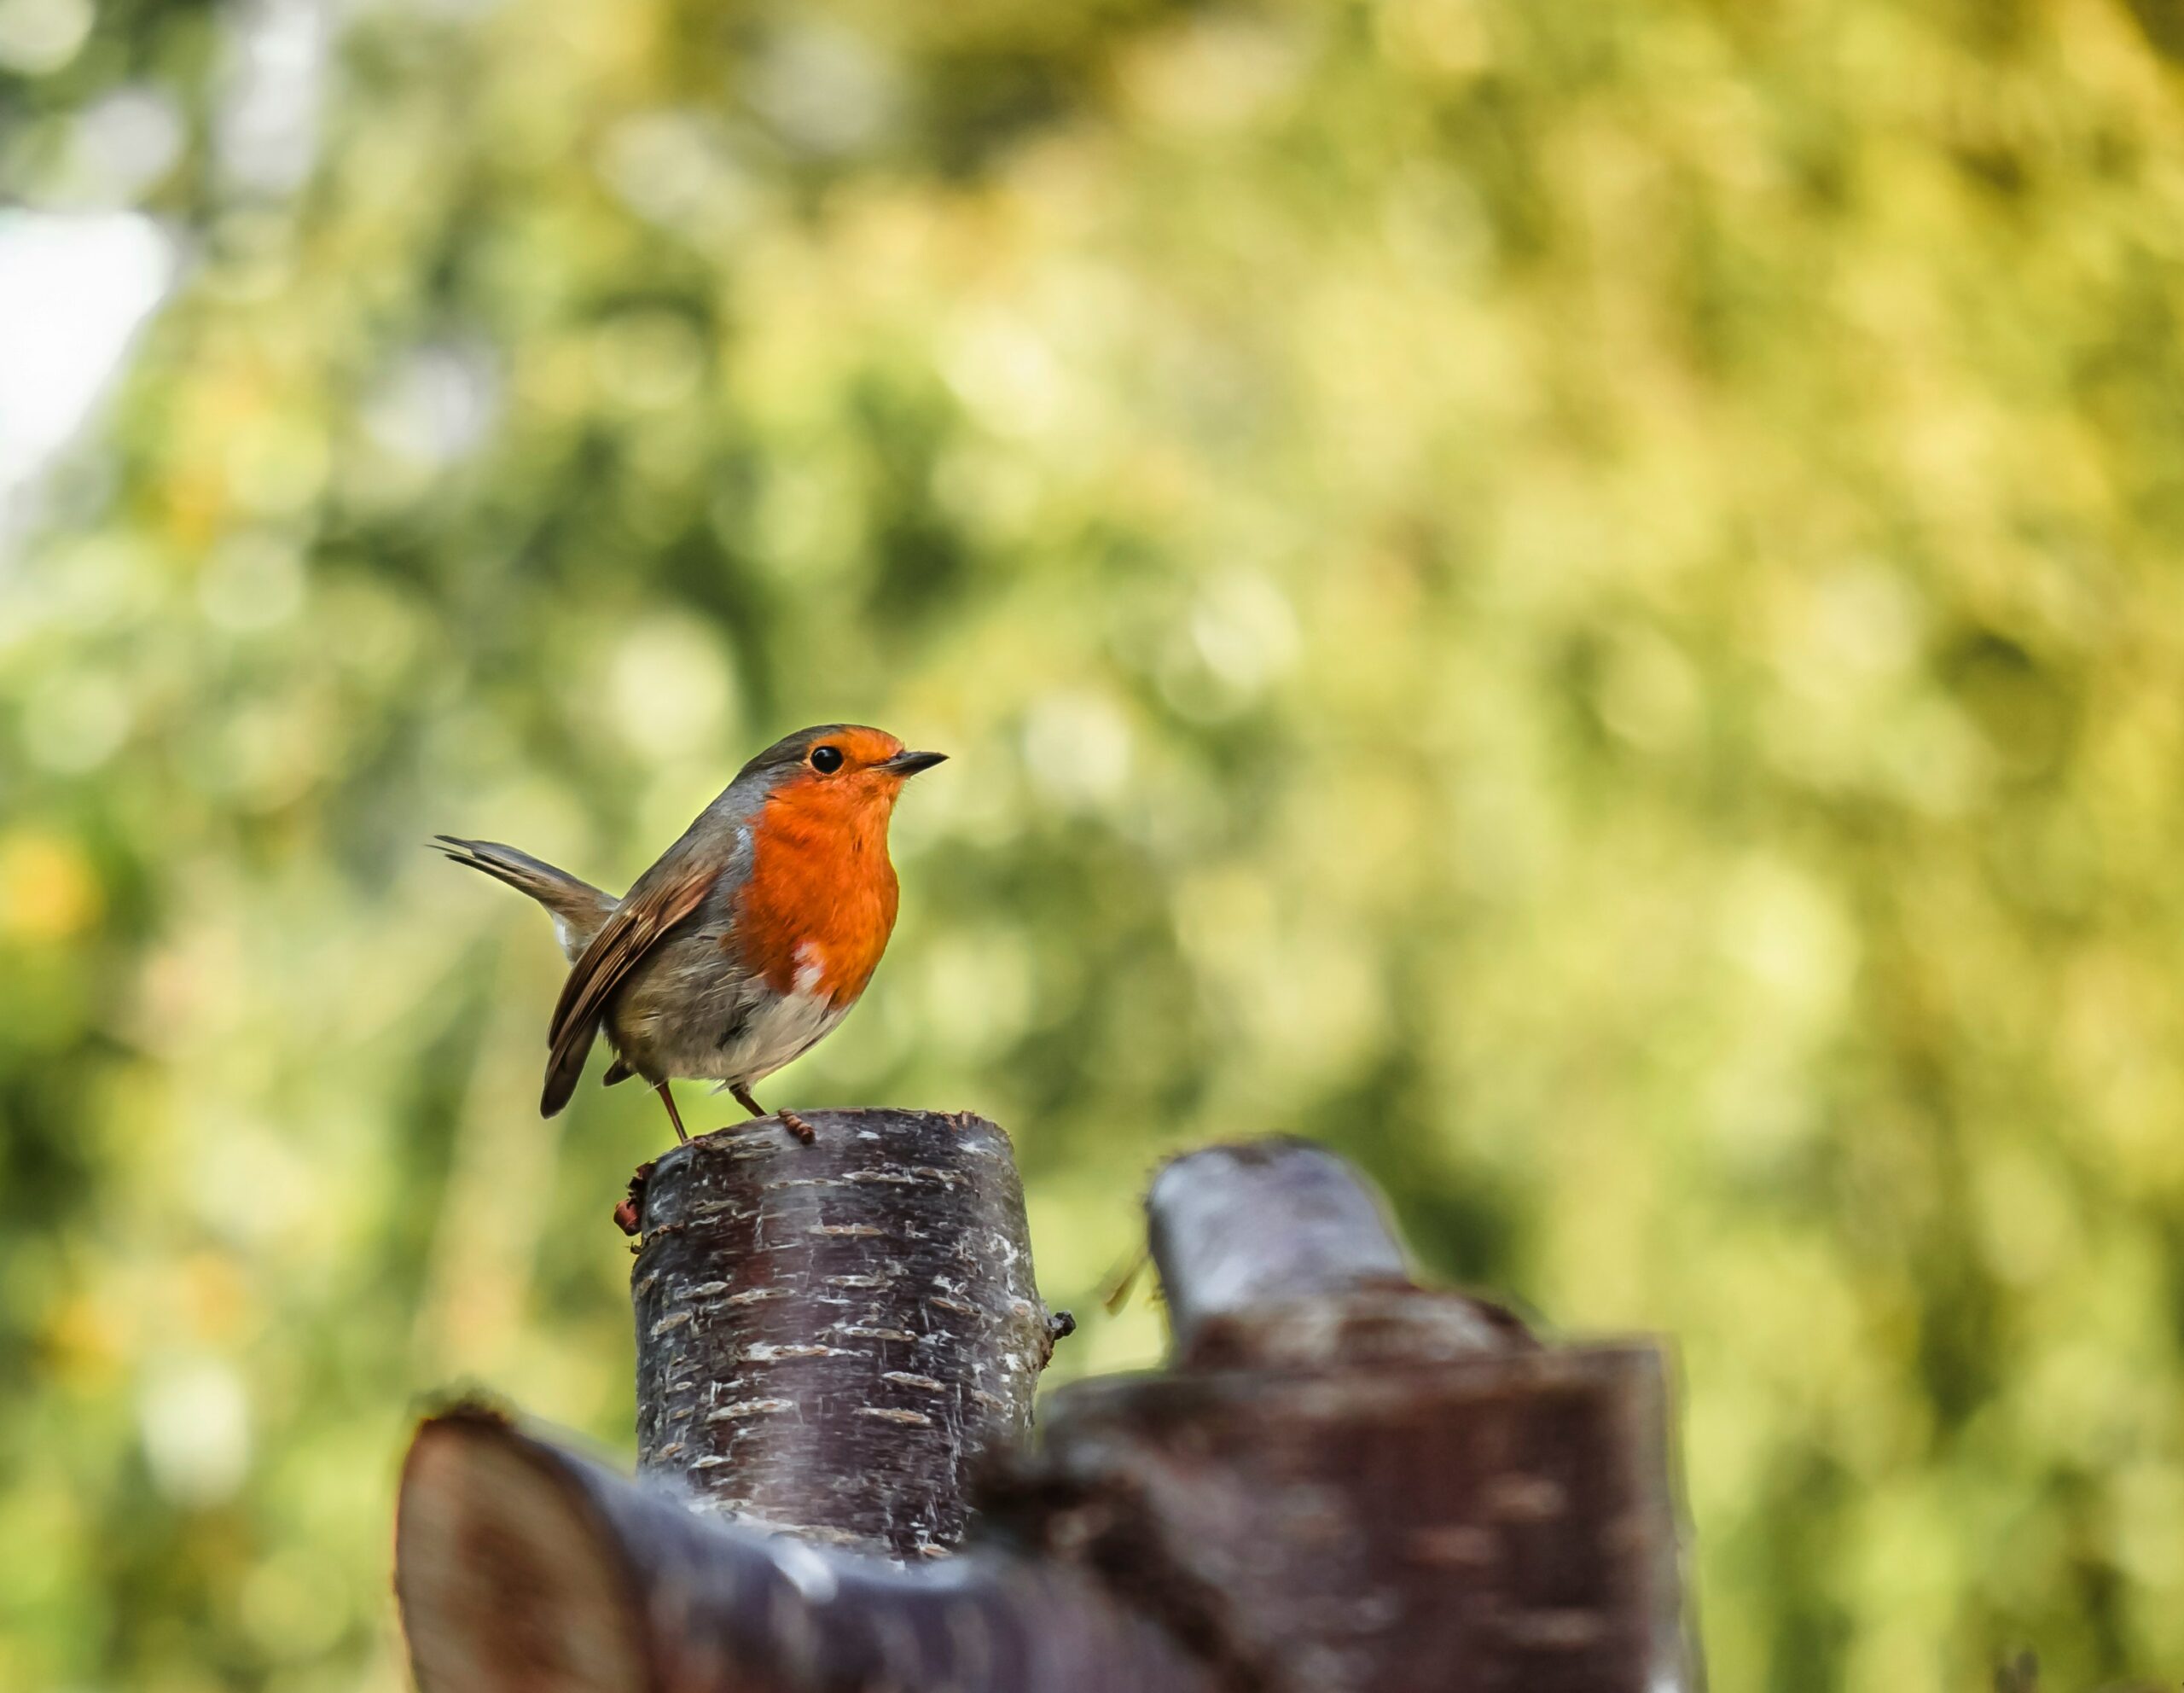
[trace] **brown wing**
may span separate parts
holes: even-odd
[[[549,1027],[550,1054],[542,1100],[542,1114],[549,1117],[564,1108],[576,1085],[609,998],[633,966],[668,932],[697,910],[720,873],[721,864],[711,857],[674,868],[654,881],[642,881],[604,924],[570,970]]]

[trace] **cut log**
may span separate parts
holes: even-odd
[[[700,1137],[662,1156],[644,1183],[632,1291],[636,1324],[639,1472],[649,1479],[676,1481],[716,1510],[813,1540],[906,1557],[942,1555],[961,1545],[968,1517],[966,1478],[982,1451],[1019,1445],[1028,1434],[1037,1377],[1067,1319],[1049,1316],[1036,1289],[1021,1188],[1006,1135],[978,1116],[887,1111],[807,1113],[816,1139],[804,1144],[767,1119]]]
[[[422,1693],[1663,1693],[1697,1678],[1682,1627],[1664,1357],[1652,1344],[1547,1347],[1494,1302],[1414,1285],[1374,1195],[1339,1159],[1298,1142],[1211,1149],[1170,1164],[1148,1198],[1156,1258],[1176,1319],[1177,1361],[1169,1374],[1083,1382],[1054,1395],[1038,1451],[1019,1445],[1048,1325],[1031,1285],[1015,1180],[997,1130],[894,1114],[851,1143],[855,1114],[822,1114],[816,1149],[791,1144],[762,1123],[670,1154],[642,1203],[647,1236],[636,1271],[646,1485],[472,1410],[427,1422],[404,1475],[396,1581]],[[906,1346],[950,1368],[961,1420],[947,1424],[869,1415],[875,1379],[892,1385]],[[964,1452],[933,1438],[944,1425],[995,1458],[966,1501]],[[769,1382],[795,1412],[732,1415]],[[905,1556],[945,1549],[968,1523],[974,1539],[961,1557],[909,1564]],[[724,1516],[723,1501],[759,1506],[755,1522]]]
[[[1057,1393],[1046,1417],[1042,1453],[985,1501],[995,1527],[1051,1562],[1080,1568],[1220,1669],[1225,1684],[1310,1693],[1635,1692],[1683,1686],[1675,1513],[1664,1469],[1662,1360],[1650,1347],[1544,1349],[1420,1366],[1228,1370],[1077,1384]]]
[[[1280,1137],[1200,1149],[1170,1160],[1157,1174],[1147,1200],[1150,1251],[1168,1306],[1176,1362],[1182,1369],[1440,1361],[1480,1353],[1527,1349],[1538,1344],[1522,1321],[1497,1303],[1456,1291],[1420,1289],[1412,1280],[1383,1200],[1347,1161],[1312,1142]]]
[[[1179,1369],[1169,1376],[1081,1382],[1053,1396],[1039,1453],[1019,1463],[985,1500],[994,1530],[1098,1578],[1123,1604],[1161,1621],[1234,1685],[1300,1693],[1641,1693],[1687,1685],[1664,1360],[1651,1343],[1547,1349],[1495,1303],[1411,1284],[1379,1201],[1349,1166],[1310,1143],[1271,1140],[1188,1154],[1161,1172],[1148,1198],[1155,1259],[1173,1317]]]
[[[531,1436],[491,1411],[466,1407],[424,1422],[403,1472],[397,1534],[396,1589],[420,1693],[839,1693],[950,1688],[960,1693],[1213,1693],[1206,1677],[1154,1626],[1118,1608],[1082,1575],[988,1552],[908,1569],[886,1560],[812,1545],[723,1521],[665,1486],[634,1483],[564,1446]]]
[[[1159,1172],[1146,1199],[1149,1245],[1165,1296],[1174,1343],[1185,1354],[1208,1321],[1298,1299],[1380,1285],[1410,1285],[1406,1260],[1380,1198],[1344,1159],[1313,1143],[1288,1137],[1206,1147],[1171,1159]]]

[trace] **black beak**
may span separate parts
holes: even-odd
[[[946,760],[947,754],[929,751],[903,751],[882,762],[877,768],[901,777],[908,777],[932,767]]]

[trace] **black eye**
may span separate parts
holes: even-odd
[[[823,744],[814,748],[810,754],[810,764],[818,773],[824,775],[830,775],[839,771],[844,764],[844,754],[839,748],[830,744]]]

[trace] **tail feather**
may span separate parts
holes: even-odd
[[[550,1055],[541,1099],[541,1116],[550,1118],[562,1111],[576,1088],[596,1035],[598,1019],[595,1017],[570,1032],[569,1037]]]
[[[573,963],[620,903],[614,897],[568,873],[517,849],[498,843],[437,835],[432,844],[451,860],[493,876],[537,901],[552,916],[563,951]]]

